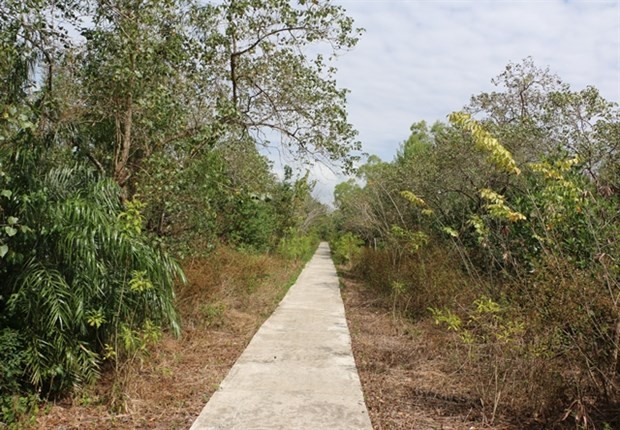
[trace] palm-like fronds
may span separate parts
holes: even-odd
[[[18,176],[13,178],[14,185],[28,184],[15,192],[21,196],[15,205],[21,223],[32,229],[32,233],[16,236],[11,245],[16,257],[4,268],[6,275],[0,282],[0,307],[5,307],[5,315],[0,320],[0,329],[7,327],[21,332],[26,348],[27,375],[33,385],[53,392],[64,391],[77,382],[87,381],[96,376],[104,345],[116,336],[119,326],[139,331],[146,323],[168,324],[178,334],[179,328],[174,307],[173,282],[183,275],[177,264],[164,253],[149,244],[147,239],[139,233],[128,231],[118,217],[122,210],[118,188],[112,181],[99,179],[86,167],[54,168],[39,174],[32,164],[30,170],[15,173],[30,176],[21,183]],[[135,273],[141,273],[148,281],[149,289],[131,289],[130,282]]]

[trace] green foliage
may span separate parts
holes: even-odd
[[[334,260],[337,264],[350,264],[360,253],[364,244],[364,242],[358,237],[351,233],[346,233],[341,236],[336,238],[331,245],[332,253]]]
[[[278,180],[256,145],[269,145],[264,136],[278,134],[282,149],[301,159],[320,159],[351,168],[359,145],[345,111],[346,91],[336,86],[333,58],[316,55],[315,43],[327,43],[335,55],[354,46],[360,33],[341,7],[326,1],[279,2],[234,0],[209,4],[193,0],[80,2],[82,1],[0,1],[0,371],[0,406],[5,422],[19,422],[21,413],[27,415],[36,398],[30,394],[61,395],[96,378],[103,360],[113,360],[119,378],[126,364],[142,360],[167,326],[178,334],[173,284],[184,276],[164,248],[180,256],[209,253],[221,241],[253,252],[276,250],[294,259],[306,258],[316,240],[314,232],[327,210],[313,198],[309,175]],[[253,289],[259,275],[250,273],[245,288]],[[67,28],[79,29],[82,38],[68,37]]]
[[[193,255],[211,252],[222,229],[218,225],[219,218],[226,219],[227,208],[223,206],[230,193],[231,183],[226,171],[226,163],[221,155],[213,150],[200,155],[193,163],[182,167],[174,158],[161,155],[153,156],[146,164],[145,173],[138,178],[137,193],[146,203],[143,213],[146,229],[161,238],[174,253],[180,256]]]
[[[399,302],[415,316],[430,308],[434,319],[457,333],[455,346],[466,351],[468,372],[477,376],[474,384],[484,402],[486,416],[492,420],[511,396],[511,407],[525,414],[559,414],[561,407],[579,406],[582,427],[589,410],[616,403],[620,400],[620,317],[619,246],[620,228],[617,166],[620,153],[617,147],[620,113],[616,104],[605,101],[594,87],[575,92],[548,71],[537,69],[529,58],[518,64],[510,64],[494,81],[499,90],[474,96],[463,112],[451,114],[449,124],[416,123],[393,162],[387,163],[372,157],[359,170],[360,179],[338,185],[335,194],[337,209],[333,217],[340,234],[359,234],[372,249],[363,251],[356,269],[378,293],[395,300],[394,282],[408,285]],[[560,392],[568,403],[556,402]],[[437,270],[448,271],[439,276]]]
[[[7,209],[16,214],[29,227],[25,233],[8,238],[9,252],[2,265],[3,277],[0,283],[0,306],[3,310],[0,328],[19,333],[23,355],[22,382],[52,394],[65,392],[78,383],[91,381],[97,376],[104,344],[115,338],[122,327],[142,327],[148,320],[158,324],[168,324],[178,333],[174,303],[173,281],[183,277],[180,269],[168,256],[152,246],[140,231],[139,203],[130,201],[124,209],[119,203],[119,189],[111,181],[99,179],[85,167],[46,168],[35,151],[22,151],[18,162],[14,157],[9,173],[13,194]]]
[[[510,382],[509,376],[515,372],[514,365],[515,359],[526,352],[525,345],[526,326],[522,321],[511,318],[507,307],[501,305],[487,296],[482,296],[475,300],[463,319],[449,309],[428,308],[437,324],[445,325],[448,330],[456,333],[461,343],[467,349],[467,359],[476,373],[475,377],[479,379],[476,388],[484,410],[492,423],[495,419],[499,409],[503,404],[505,397],[505,392]]]
[[[445,324],[448,330],[456,331],[460,330],[462,325],[462,321],[460,317],[447,308],[447,310],[432,308],[431,306],[428,311],[432,314],[435,324]]]
[[[287,259],[298,261],[307,261],[314,253],[319,243],[319,238],[316,234],[310,233],[305,235],[297,231],[293,230],[280,239],[277,250],[278,254]]]
[[[33,420],[37,410],[38,397],[34,394],[29,394],[25,383],[26,353],[20,332],[7,328],[1,328],[0,333],[0,425],[4,425],[11,429],[19,429],[23,423]]]
[[[37,395],[31,394],[24,395],[0,396],[0,423],[3,427],[12,430],[18,430],[30,428],[36,424],[36,417],[39,411],[38,404],[40,400]]]
[[[471,118],[468,114],[460,113],[453,113],[449,116],[450,122],[471,133],[475,144],[476,148],[489,154],[489,160],[496,168],[516,175],[520,174],[520,170],[517,166],[510,152],[505,148],[487,131],[476,121]]]
[[[211,303],[200,306],[199,310],[202,316],[207,327],[218,327],[224,324],[224,320],[226,309],[226,305],[223,303]]]
[[[415,231],[406,230],[394,224],[391,229],[391,237],[397,246],[403,250],[413,253],[417,252],[429,242],[429,236],[423,231]]]
[[[7,328],[3,328],[0,332],[0,373],[3,377],[0,380],[0,392],[3,396],[7,393],[15,393],[19,392],[21,387],[19,382],[24,376],[23,372],[25,363],[25,352],[22,340],[18,331]]]
[[[222,116],[253,135],[264,136],[266,131],[278,133],[283,143],[282,149],[298,157],[341,161],[345,168],[350,169],[356,159],[353,152],[359,150],[360,144],[355,140],[356,132],[347,121],[346,104],[346,90],[339,89],[334,78],[336,70],[330,63],[336,55],[355,46],[362,30],[353,27],[353,20],[345,14],[344,8],[327,1],[309,1],[289,2],[265,0],[225,0],[213,8],[214,15],[204,20],[207,25],[198,25],[199,35],[208,42],[200,43],[203,53],[214,60],[209,66],[213,76],[229,78],[228,85],[219,87],[227,92],[216,95],[226,101]],[[323,45],[330,54],[313,54],[313,46]]]

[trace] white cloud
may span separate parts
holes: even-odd
[[[620,1],[545,1],[353,1],[339,0],[349,13],[366,31],[357,47],[339,60],[339,84],[351,90],[349,97],[350,119],[359,131],[365,150],[388,160],[392,158],[401,142],[407,137],[410,124],[420,120],[444,120],[447,114],[468,103],[470,96],[492,88],[490,80],[502,71],[508,62],[517,62],[530,55],[539,67],[548,67],[576,90],[592,84],[609,100],[620,102]]]
[[[333,202],[333,193],[335,185],[343,180],[342,176],[338,175],[335,171],[322,164],[317,164],[310,169],[310,178],[315,181],[315,186],[313,192],[313,196],[323,203],[330,204]]]

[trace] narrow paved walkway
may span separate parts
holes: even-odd
[[[350,338],[339,288],[339,283],[327,244],[322,244],[274,313],[261,327],[192,426],[190,430],[254,430],[263,429],[312,430],[316,429],[343,430],[372,430],[351,350]]]

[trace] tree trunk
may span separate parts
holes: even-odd
[[[122,199],[128,198],[127,191],[128,180],[131,175],[128,168],[128,164],[131,146],[133,113],[133,99],[131,93],[127,95],[125,110],[122,120],[117,120],[116,146],[115,149],[114,179],[122,189]]]

